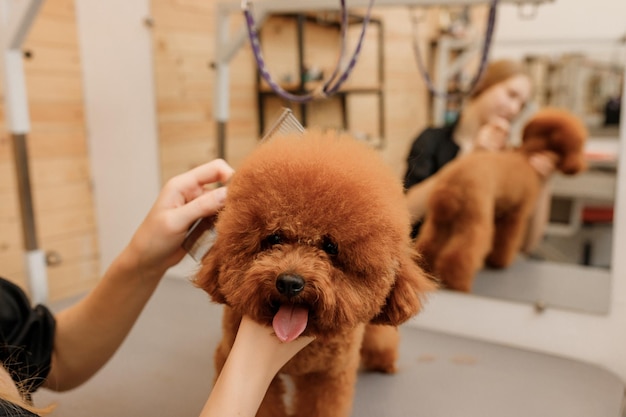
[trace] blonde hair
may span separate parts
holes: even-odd
[[[0,400],[4,402],[3,406],[7,412],[11,415],[11,411],[15,411],[17,413],[20,408],[24,409],[38,416],[44,416],[52,412],[52,410],[56,407],[53,405],[43,408],[35,407],[31,404],[20,394],[21,390],[19,385],[11,385],[13,381],[5,369],[0,361]],[[1,378],[6,376],[6,379]]]
[[[0,390],[0,400],[4,401],[3,407],[8,408],[9,416],[11,411],[17,412],[20,408],[28,411],[38,416],[44,416],[50,414],[54,408],[54,404],[45,408],[39,408],[27,403],[24,399],[10,392],[7,392]]]
[[[527,76],[530,80],[530,76],[525,67],[521,62],[505,59],[493,61],[487,65],[483,74],[469,96],[470,99],[474,99],[481,95],[485,91],[491,87],[510,78],[520,75]]]

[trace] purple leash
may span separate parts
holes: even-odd
[[[374,0],[370,0],[366,14],[363,19],[362,28],[357,45],[348,64],[340,75],[340,67],[344,57],[346,45],[348,18],[347,10],[345,0],[340,0],[341,6],[341,49],[337,64],[329,79],[318,90],[301,95],[293,94],[285,90],[277,83],[273,79],[267,70],[261,49],[256,23],[251,12],[250,0],[243,0],[242,5],[249,37],[253,52],[260,74],[274,92],[281,97],[289,101],[300,103],[305,103],[318,98],[326,98],[336,93],[348,78],[357,62],[358,57],[361,51],[364,38],[369,21]]]
[[[452,98],[468,95],[476,86],[483,74],[487,64],[489,52],[492,40],[495,24],[498,0],[492,0],[489,11],[488,20],[485,35],[485,40],[483,45],[481,58],[478,70],[472,79],[469,86],[466,90],[457,92],[450,93],[443,91],[438,91],[434,85],[424,63],[420,50],[418,41],[415,35],[413,41],[414,50],[419,70],[426,83],[428,90],[434,95],[439,97]]]

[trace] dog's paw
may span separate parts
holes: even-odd
[[[361,360],[363,368],[368,371],[392,374],[397,372],[396,361],[397,357],[397,353],[395,349],[377,350],[361,349]]]
[[[366,326],[360,351],[362,367],[366,370],[371,371],[391,374],[397,372],[396,363],[398,356],[399,335],[398,328],[394,326],[378,325],[370,325]]]

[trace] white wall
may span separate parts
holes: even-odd
[[[555,55],[570,52],[582,52],[591,57],[604,60],[618,59],[623,62],[625,46],[616,41],[626,35],[626,2],[622,0],[556,0],[537,7],[535,18],[527,19],[520,18],[518,6],[504,4],[498,9],[497,24],[492,52],[493,56],[501,57],[519,58],[528,52]],[[532,8],[526,6],[521,9],[527,14]]]
[[[412,322],[416,326],[554,354],[599,364],[615,372],[626,382],[626,259],[623,255],[626,249],[626,170],[619,170],[613,252],[613,274],[610,313],[606,316],[593,315],[548,309],[543,313],[535,313],[533,306],[446,292],[436,294],[427,305],[425,311]],[[626,32],[626,3],[622,0],[558,0],[555,4],[541,6],[539,18],[530,22],[519,22],[513,10],[502,6],[499,16],[499,53],[503,54],[506,38],[511,44],[514,39],[539,39],[543,36],[574,39],[601,39],[620,36]],[[626,166],[626,146],[621,146],[619,165]],[[621,143],[626,143],[626,130],[622,124]],[[624,107],[622,120],[626,120]]]
[[[149,16],[149,0],[76,0],[76,4],[84,85],[88,140],[93,178],[102,271],[103,271],[126,244],[155,199],[160,188],[152,58],[151,33],[142,21]]]

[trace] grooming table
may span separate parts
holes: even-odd
[[[404,326],[398,373],[393,375],[363,373],[359,375],[353,417],[491,417],[549,417],[620,417],[624,385],[615,375],[596,366],[552,356]],[[122,347],[107,365],[85,385],[67,393],[53,393],[42,389],[34,397],[36,405],[57,404],[55,415],[70,417],[148,416],[197,417],[210,391],[214,373],[212,364],[213,352],[220,336],[221,307],[210,303],[206,295],[183,279],[165,278]],[[74,299],[52,305],[53,309],[62,308]]]

